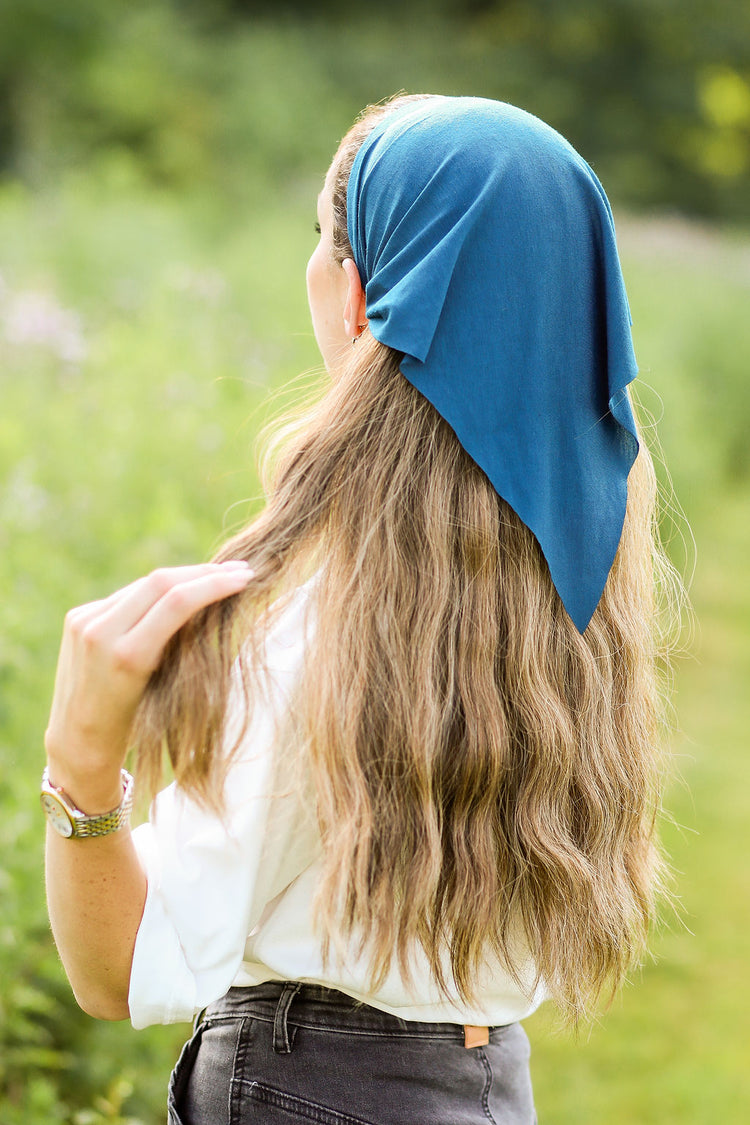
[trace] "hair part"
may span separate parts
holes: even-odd
[[[656,835],[662,772],[657,661],[665,653],[656,631],[655,575],[668,593],[675,581],[656,538],[654,465],[643,447],[631,471],[623,536],[599,606],[583,636],[567,616],[535,538],[460,445],[451,428],[399,371],[400,356],[365,332],[318,405],[284,436],[280,454],[267,471],[268,504],[263,513],[222,548],[216,559],[245,558],[256,573],[247,591],[199,612],[172,640],[144,698],[135,726],[141,776],[155,786],[165,743],[179,784],[219,810],[226,770],[242,739],[221,751],[231,674],[238,652],[249,716],[255,677],[262,673],[263,638],[281,593],[318,568],[316,627],[292,708],[300,775],[311,776],[323,846],[322,873],[314,905],[326,959],[353,938],[369,961],[371,988],[378,989],[395,960],[408,984],[413,950],[421,945],[440,990],[477,1007],[476,977],[491,953],[521,982],[513,948],[519,927],[542,981],[572,1023],[618,986],[643,955],[656,901],[665,891],[667,870]],[[344,138],[334,161],[334,256],[352,256],[346,231],[346,186],[356,151],[388,105],[371,108]]]

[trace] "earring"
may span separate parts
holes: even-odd
[[[358,324],[357,326],[360,330],[364,330],[368,326],[366,321],[364,324]],[[353,347],[359,338],[358,336],[352,338],[351,342]]]

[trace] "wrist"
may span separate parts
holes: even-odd
[[[118,806],[122,799],[122,777],[120,767],[108,765],[95,768],[82,769],[48,755],[47,760],[48,780],[53,787],[62,790],[79,809],[88,815],[96,815],[108,812]]]

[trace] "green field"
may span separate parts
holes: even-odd
[[[314,182],[287,183],[264,209],[226,215],[200,202],[144,188],[115,163],[94,179],[71,174],[47,194],[33,195],[11,183],[0,190],[0,841],[0,1121],[5,1125],[153,1123],[164,1120],[164,1088],[182,1028],[135,1033],[126,1025],[101,1025],[77,1012],[67,991],[47,929],[42,882],[42,821],[36,794],[43,761],[42,740],[63,613],[69,606],[100,595],[157,565],[202,559],[259,504],[254,449],[258,428],[274,411],[291,404],[321,377],[304,297],[304,263],[314,244]],[[673,747],[675,766],[664,833],[674,864],[683,913],[654,938],[655,959],[578,1043],[554,1031],[552,1013],[543,1011],[528,1022],[540,1123],[547,1125],[743,1122],[750,1102],[750,1030],[746,1010],[750,971],[750,906],[747,731],[750,727],[750,396],[748,392],[750,239],[670,221],[621,220],[620,231],[644,387],[641,401],[661,419],[659,431],[676,490],[698,542],[695,561],[684,522],[664,523],[679,564],[697,567],[691,593],[699,625],[689,653],[678,665]]]

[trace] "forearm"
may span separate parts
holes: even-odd
[[[80,1006],[91,1015],[103,1019],[123,1019],[128,1017],[127,999],[134,945],[146,898],[146,881],[128,827],[101,838],[65,839],[48,827],[46,849],[46,876],[48,909],[54,937],[70,983]],[[51,764],[51,777],[71,794],[87,813],[105,812],[118,804],[121,793],[119,774],[113,779],[84,787],[79,783],[76,789],[69,779],[54,775]]]
[[[210,603],[241,593],[253,575],[243,560],[158,570],[105,599],[72,609],[66,616],[48,728],[45,736],[50,784],[62,790],[85,816],[97,816],[119,808],[123,798],[121,773],[138,704],[170,638],[198,611]],[[47,900],[52,929],[64,965],[79,1004],[93,1016],[111,1019],[127,1018],[129,982],[136,937],[145,905],[147,885],[129,830],[124,827],[107,835],[67,839],[47,830]]]

